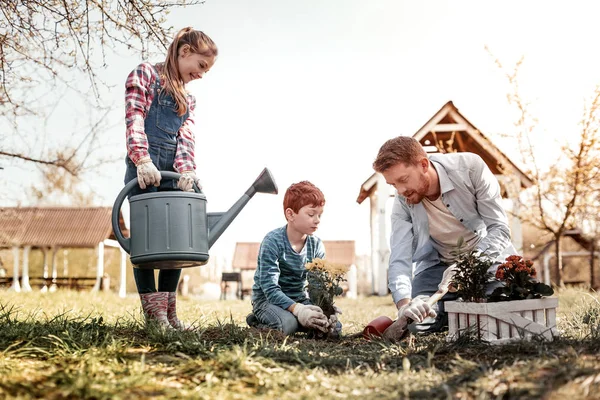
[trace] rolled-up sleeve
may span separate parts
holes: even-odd
[[[126,81],[125,100],[126,134],[127,153],[132,162],[137,165],[137,162],[144,157],[148,157],[148,143],[145,131],[144,123],[147,111],[152,100],[153,94],[151,89],[151,85],[154,79],[152,72],[152,65],[145,63],[141,64],[129,74]]]
[[[189,115],[180,128],[177,137],[177,148],[173,167],[177,172],[181,173],[189,171],[195,171],[196,167],[195,156],[195,131],[196,127],[195,122],[195,112],[196,102],[194,96],[188,96],[188,103]]]
[[[388,286],[392,294],[394,303],[406,298],[411,298],[412,280],[412,251],[413,235],[412,222],[409,214],[400,203],[397,198],[394,202],[391,218],[392,228],[390,242],[390,258],[388,276]]]
[[[475,166],[471,171],[471,179],[475,192],[477,209],[486,226],[487,234],[477,245],[477,250],[484,252],[489,256],[495,257],[511,244],[511,236],[507,216],[502,205],[501,193],[499,184],[496,178],[481,158],[477,157],[477,162]]]

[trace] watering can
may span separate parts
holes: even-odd
[[[118,242],[126,252],[130,254],[130,260],[136,267],[146,269],[176,269],[203,265],[207,263],[209,258],[208,251],[253,196],[257,193],[265,193],[278,194],[278,188],[269,170],[265,168],[244,195],[226,212],[206,213],[206,197],[194,183],[194,192],[164,191],[139,194],[130,197],[130,238],[124,237],[119,224],[119,211],[128,194],[138,185],[137,177],[128,182],[118,195],[112,209],[112,227]],[[162,179],[179,179],[181,175],[175,172],[161,171]]]

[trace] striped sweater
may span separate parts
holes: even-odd
[[[296,302],[302,302],[308,298],[307,289],[307,271],[304,265],[316,258],[325,258],[325,251],[322,241],[312,234],[307,237],[304,250],[300,254],[293,250],[286,233],[287,225],[269,232],[262,241],[259,251],[257,266],[254,277],[252,302],[262,301],[266,299],[269,303],[286,309]]]

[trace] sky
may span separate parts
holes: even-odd
[[[356,240],[357,254],[369,253],[369,202],[355,203],[362,183],[373,173],[371,165],[381,144],[395,135],[412,135],[450,99],[462,114],[511,157],[517,158],[516,145],[500,135],[514,132],[515,110],[506,101],[510,86],[493,59],[498,58],[509,70],[524,56],[519,88],[539,121],[539,150],[548,164],[557,157],[559,144],[576,136],[585,101],[600,82],[600,55],[598,49],[600,3],[589,1],[454,1],[254,0],[207,0],[203,5],[171,11],[167,22],[177,30],[188,25],[207,33],[219,46],[219,56],[212,70],[200,81],[191,83],[190,90],[197,96],[197,164],[210,212],[226,211],[247,189],[265,166],[270,169],[280,190],[278,195],[257,194],[213,247],[210,254],[231,258],[235,242],[260,241],[267,232],[285,224],[282,206],[284,190],[292,183],[309,179],[325,193],[326,206],[317,236],[325,240]],[[103,134],[102,151],[112,156],[125,157],[123,107],[123,87],[127,74],[142,60],[138,54],[111,58],[103,78],[115,88],[105,94],[104,102],[115,104]],[[95,204],[110,206],[123,185],[124,163],[110,164],[99,173],[86,177],[86,187],[96,193]],[[29,165],[5,163],[4,187],[27,186],[40,177]],[[52,124],[64,124],[77,107],[76,100],[64,99],[67,105],[54,113]],[[3,203],[18,201],[24,205],[32,200],[19,191]],[[56,129],[57,135],[69,135],[70,129]]]

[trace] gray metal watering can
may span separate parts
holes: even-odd
[[[125,251],[129,253],[131,262],[139,268],[156,269],[174,269],[204,265],[208,262],[209,256],[208,251],[252,197],[257,193],[265,193],[278,194],[278,188],[269,170],[265,168],[249,189],[227,212],[206,213],[206,197],[194,183],[195,192],[163,191],[136,195],[130,197],[130,238],[124,237],[119,224],[119,212],[123,202],[127,196],[138,184],[137,178],[128,182],[116,198],[112,211],[112,227],[118,241]],[[179,179],[181,174],[161,170],[162,179]]]

